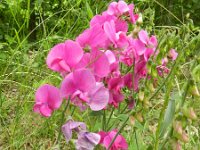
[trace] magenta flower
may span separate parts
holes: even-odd
[[[129,10],[130,19],[131,23],[135,24],[139,17],[139,15],[138,14],[134,14],[133,12],[134,8],[134,4],[130,4],[129,6],[128,4]]]
[[[64,42],[66,43],[62,43],[58,44],[52,48],[47,57],[47,61],[46,61],[49,68],[55,71],[62,73],[66,73],[71,72],[74,67],[81,59],[83,55],[83,51],[79,44],[78,43],[71,40],[68,40]]]
[[[98,134],[101,136],[101,139],[99,144],[101,144],[105,147],[108,148],[110,143],[117,133],[117,130],[113,130],[109,132],[100,131]],[[126,141],[122,135],[118,135],[113,144],[112,145],[110,150],[126,150],[128,149],[128,145]]]
[[[71,102],[83,109],[84,109],[84,105],[82,104],[86,104],[89,105],[92,110],[97,111],[103,109],[108,104],[109,96],[108,90],[104,87],[102,83],[99,83],[95,81],[95,78],[91,71],[87,69],[78,69],[73,72],[67,75],[63,81],[61,86],[61,90],[62,96],[71,98]]]
[[[74,131],[78,133],[86,131],[86,127],[85,123],[81,122],[76,122],[70,119],[70,120],[67,121],[66,124],[65,123],[62,127],[62,131],[65,137],[67,143],[71,140],[72,136],[72,131]]]
[[[128,41],[126,35],[126,33],[121,31],[117,32],[116,30],[114,21],[113,20],[109,22],[105,22],[104,25],[104,30],[109,40],[113,43],[115,48],[120,47],[118,48],[122,48],[128,45]]]
[[[178,53],[174,50],[176,49],[171,49],[169,52],[169,56],[168,54],[169,58],[171,58],[174,62],[174,59],[175,61],[178,55]]]
[[[109,41],[101,25],[99,24],[95,24],[95,25],[88,29],[87,29],[81,34],[76,38],[76,40],[81,46],[82,47],[84,48],[88,46],[91,48],[95,48],[99,47],[104,48],[108,47],[109,43]]]
[[[94,133],[90,132],[81,132],[78,136],[78,138],[76,142],[76,149],[79,150],[93,150],[95,146],[99,143],[100,139],[101,138],[99,134]]]
[[[50,117],[53,111],[59,108],[62,103],[62,100],[59,89],[51,85],[45,84],[37,89],[35,96],[35,100],[36,102],[33,108],[34,112],[40,113],[42,116],[46,117]]]
[[[129,8],[127,4],[125,3],[127,2],[122,1],[117,2],[119,3],[115,2],[110,3],[110,5],[108,7],[107,13],[110,15],[114,15],[119,16],[129,11]]]
[[[121,90],[124,86],[124,82],[122,77],[121,79],[120,75],[119,77],[112,78],[108,79],[107,84],[108,82],[109,96],[109,104],[111,104],[115,106],[116,107],[118,107],[118,104],[124,100],[124,96],[121,91]]]
[[[144,30],[141,30],[138,34],[139,38],[141,41],[143,43],[150,48],[156,48],[157,44],[157,40],[155,36],[151,36],[149,39],[148,33]]]

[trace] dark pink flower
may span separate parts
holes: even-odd
[[[115,136],[117,134],[117,130],[113,130],[109,132],[100,131],[98,134],[101,136],[101,139],[99,144],[101,144],[106,148],[108,148],[112,140]],[[110,150],[128,150],[128,145],[126,141],[123,136],[119,134],[112,145]]]
[[[62,73],[66,73],[71,72],[74,67],[81,59],[83,55],[83,51],[79,44],[78,43],[71,40],[68,40],[64,43],[62,43],[58,44],[52,48],[47,57],[47,59],[46,61],[49,68],[55,71]]]
[[[36,112],[41,114],[41,115],[46,117],[50,117],[53,111],[59,108],[62,103],[62,100],[59,89],[51,85],[46,84],[37,89],[35,96],[35,100],[36,102],[33,109]]]

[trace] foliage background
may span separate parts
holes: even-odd
[[[54,116],[47,120],[42,118],[32,112],[32,108],[34,101],[34,92],[37,87],[44,83],[51,83],[58,86],[61,79],[59,75],[48,70],[45,64],[45,59],[49,50],[54,44],[70,38],[74,39],[79,34],[89,25],[89,21],[93,15],[100,13],[108,7],[109,0],[42,0],[1,0],[0,3],[0,148],[7,149],[49,149],[55,146],[55,139],[58,132],[59,119],[61,115],[61,111],[56,112]],[[200,22],[200,9],[199,0],[156,0],[127,0],[127,2],[134,2],[137,12],[143,13],[144,27],[149,31],[155,34],[162,39],[160,48],[162,48],[162,55],[164,55],[170,47],[174,47],[181,53],[182,44],[186,42],[189,46],[183,51],[184,55],[181,59],[181,63],[177,73],[178,84],[181,88],[184,83],[185,78],[188,74],[191,62],[194,58],[200,56],[195,52],[200,50],[199,30]],[[195,134],[189,144],[184,145],[185,149],[199,148],[199,136]],[[151,143],[151,137],[142,134],[138,137],[141,141],[140,146],[144,148]],[[92,124],[87,114],[80,115],[80,113],[75,113],[75,117],[81,120],[85,117],[89,124]],[[159,106],[158,110],[152,110],[148,115],[147,119],[153,117],[158,118]],[[134,150],[135,142],[131,140],[131,135],[127,135],[129,142]],[[136,126],[141,129],[143,134],[147,125]],[[200,103],[198,100],[195,107],[198,114],[200,111],[198,107]],[[195,125],[199,126],[200,121],[198,120]],[[158,102],[152,101],[157,106]],[[197,129],[198,133],[200,132],[198,127]],[[162,99],[159,101],[162,103]],[[65,144],[63,139],[63,145]]]

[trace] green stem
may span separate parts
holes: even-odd
[[[102,123],[102,129],[105,130],[106,128],[106,115],[105,110],[103,110]]]
[[[67,110],[69,106],[70,102],[70,97],[67,101],[67,103],[62,113],[61,120],[60,118],[60,123],[59,128],[60,126],[59,131],[58,138],[57,139],[57,143],[59,143],[61,136],[61,132],[62,132],[61,128],[64,122],[64,119],[65,113]]]
[[[138,143],[136,130],[134,128],[135,141],[136,139],[137,150],[139,150],[139,144]]]
[[[107,123],[106,122],[106,127],[108,127],[109,123],[114,111],[115,107],[113,107],[109,117]],[[107,131],[107,128],[106,129]]]
[[[114,137],[109,145],[107,150],[111,150],[109,149],[113,146],[112,145],[116,139],[119,134],[123,129],[126,125],[126,124],[129,119],[129,115],[122,125],[119,130]]]

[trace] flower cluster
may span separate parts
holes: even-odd
[[[98,111],[105,109],[111,105],[117,107],[125,98],[122,88],[126,88],[138,92],[140,80],[148,77],[147,64],[150,58],[156,54],[156,49],[158,44],[156,36],[152,36],[148,35],[147,31],[140,29],[136,32],[130,31],[127,28],[131,25],[136,28],[139,15],[134,13],[134,4],[127,5],[124,1],[113,2],[109,5],[107,10],[100,15],[96,15],[91,19],[89,28],[84,31],[74,40],[67,40],[54,46],[49,53],[46,61],[48,68],[61,74],[63,80],[59,89],[51,85],[45,84],[38,89],[36,93],[36,103],[34,106],[34,111],[37,112],[46,117],[50,117],[52,115],[53,111],[59,108],[64,98],[69,99],[72,104],[78,107],[83,111],[89,107],[92,111]],[[68,141],[72,138],[72,130],[78,132],[77,149],[85,149],[84,144],[89,144],[91,149],[99,143],[104,145],[107,148],[112,139],[116,135],[116,130],[107,133],[103,131],[99,133],[101,139],[94,133],[87,132],[85,124],[78,122],[68,121],[62,128],[62,129],[67,141]],[[126,150],[128,146],[124,138],[119,134],[111,148],[113,150],[121,149]],[[176,60],[177,53],[173,50],[172,50],[169,57]],[[129,71],[125,72],[121,69],[121,64],[127,67]],[[164,64],[157,68],[159,72],[165,66]]]

